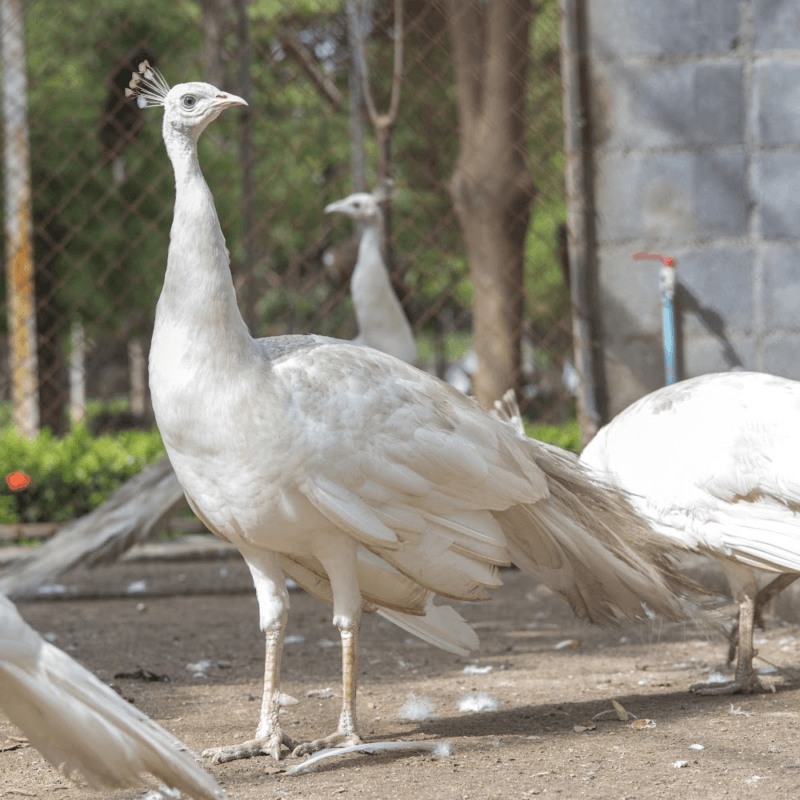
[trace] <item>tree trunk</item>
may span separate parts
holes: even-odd
[[[71,326],[71,350],[69,362],[69,381],[70,411],[73,424],[85,419],[86,405],[86,349],[84,329],[82,323],[76,320]]]
[[[25,49],[23,25],[24,5],[21,0],[0,0],[0,39],[3,65],[2,84],[2,108],[4,137],[6,261],[11,384],[14,422],[20,434],[30,439],[37,435],[40,425],[37,350],[36,305],[32,248],[32,215],[30,158],[27,110],[27,86],[25,68]]]
[[[524,245],[535,191],[525,155],[525,107],[529,53],[529,33],[533,10],[532,0],[492,0],[487,5],[477,0],[448,0],[448,22],[459,112],[460,152],[449,188],[462,230],[474,288],[473,306],[475,345],[479,365],[474,380],[474,395],[487,408],[510,388],[519,389],[521,373],[520,342],[522,326]]]
[[[352,147],[351,164],[354,192],[363,192],[367,190],[366,177],[366,155],[364,142],[363,81],[359,59],[356,54],[360,37],[366,36],[360,7],[353,0],[349,0],[345,5],[348,25],[348,45],[350,53],[350,61],[348,78],[350,129]],[[359,235],[363,226],[357,223],[356,228]]]

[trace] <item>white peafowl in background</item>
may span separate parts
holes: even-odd
[[[591,479],[572,456],[521,436],[444,383],[380,351],[320,336],[286,336],[254,340],[237,308],[228,255],[211,194],[200,169],[196,144],[205,127],[225,109],[245,101],[202,82],[167,87],[160,75],[143,63],[133,83],[140,105],[164,106],[163,136],[176,178],[176,197],[165,279],[157,309],[150,359],[150,384],[155,414],[169,457],[190,503],[207,527],[239,548],[253,575],[266,644],[265,681],[260,723],[254,740],[206,751],[216,763],[263,754],[279,758],[284,745],[298,755],[360,742],[356,717],[357,648],[362,610],[375,611],[432,644],[462,655],[479,644],[473,631],[452,607],[434,605],[434,595],[469,601],[489,599],[489,590],[499,585],[498,567],[513,562],[548,585],[584,619],[598,623],[644,616],[643,599],[651,610],[673,618],[684,614],[678,593],[688,584],[619,491]],[[308,743],[296,743],[281,728],[279,717],[281,656],[289,606],[284,573],[312,594],[333,604],[333,620],[342,635],[343,703],[337,731]]]
[[[395,294],[382,252],[384,232],[383,214],[379,205],[389,195],[384,187],[372,193],[356,193],[326,206],[323,212],[344,214],[361,223],[363,228],[358,251],[358,256],[351,280],[351,293],[359,329],[359,333],[354,343],[369,346],[412,364],[417,360],[417,349],[412,330],[401,304]]]
[[[45,641],[24,621],[11,601],[0,595],[0,707],[44,757],[70,779],[76,771],[82,775],[92,788],[128,788],[145,786],[156,790],[158,782],[146,776],[151,775],[169,786],[200,800],[218,800],[227,796],[214,780],[186,754],[185,746],[62,651]]]
[[[581,461],[627,491],[635,507],[662,536],[717,557],[728,579],[739,608],[737,665],[732,683],[694,686],[694,690],[706,694],[726,694],[763,688],[753,668],[753,630],[765,603],[800,576],[800,383],[766,374],[738,372],[706,375],[667,386],[640,399],[600,430],[581,456]],[[754,568],[780,574],[759,592]]]

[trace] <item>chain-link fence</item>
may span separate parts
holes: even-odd
[[[476,293],[451,179],[464,146],[465,107],[454,59],[454,12],[466,8],[476,37],[461,53],[480,48],[484,65],[500,58],[506,49],[485,17],[496,4],[381,0],[296,0],[184,0],[179,3],[77,0],[63,4],[32,0],[25,5],[24,32],[30,153],[40,423],[61,432],[90,400],[116,401],[116,410],[147,418],[146,359],[155,305],[164,272],[174,193],[172,171],[161,141],[161,111],[139,109],[123,96],[133,66],[145,56],[173,83],[202,79],[248,98],[249,108],[223,115],[201,139],[200,157],[230,249],[233,276],[244,317],[256,335],[314,332],[348,339],[357,333],[348,284],[356,257],[358,233],[347,220],[323,215],[324,206],[361,188],[373,189],[381,172],[391,175],[395,188],[387,213],[387,257],[395,288],[415,333],[421,366],[468,388],[474,367],[473,304]],[[558,6],[556,0],[507,0],[508,13],[519,18],[525,70],[506,77],[510,95],[522,89],[514,164],[527,162],[532,180],[509,239],[524,231],[522,274],[511,289],[525,296],[519,320],[522,355],[515,362],[528,414],[555,423],[570,413],[570,396],[561,374],[570,354],[569,298],[565,282],[564,205]],[[401,78],[396,120],[379,147],[364,91],[380,114],[389,108],[393,79]],[[479,148],[495,140],[490,110],[471,146]],[[3,361],[1,391],[9,398],[9,355]],[[402,37],[402,73],[395,74],[395,49]],[[365,59],[353,58],[360,40]]]

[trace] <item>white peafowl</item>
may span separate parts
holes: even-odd
[[[706,375],[664,387],[639,400],[600,430],[581,456],[581,461],[627,491],[635,507],[662,536],[717,557],[739,605],[738,654],[734,680],[726,684],[697,685],[691,688],[706,695],[753,691],[763,687],[753,668],[753,629],[765,604],[800,575],[800,383],[766,374],[739,372]],[[759,592],[754,568],[780,574]]]
[[[589,478],[574,457],[521,436],[444,383],[391,356],[347,342],[312,335],[252,339],[238,311],[224,237],[197,156],[197,142],[205,127],[225,109],[245,102],[206,83],[179,84],[169,89],[161,76],[144,62],[131,84],[140,105],[164,106],[163,136],[176,178],[176,197],[165,279],[157,308],[150,358],[150,384],[155,414],[169,457],[190,503],[211,531],[237,545],[253,576],[266,643],[265,682],[260,722],[254,740],[205,751],[216,763],[265,754],[279,759],[284,744],[297,755],[360,742],[356,717],[357,646],[362,611],[375,611],[430,643],[462,656],[479,644],[476,635],[452,607],[434,605],[434,595],[469,601],[489,599],[489,590],[500,585],[498,567],[513,562],[548,585],[584,619],[599,623],[644,616],[643,599],[651,610],[675,619],[685,613],[679,596],[688,583],[674,567],[667,553],[617,490]],[[311,742],[297,743],[281,730],[279,674],[289,603],[284,573],[315,596],[333,604],[333,620],[342,635],[343,704],[337,731]]]
[[[355,193],[342,200],[327,205],[323,212],[344,214],[362,223],[363,229],[359,245],[357,262],[351,280],[351,292],[359,330],[359,334],[353,343],[369,346],[412,364],[417,360],[417,349],[412,330],[404,311],[392,287],[390,278],[382,253],[384,221],[379,203],[386,195],[386,190],[378,190],[374,193]]]
[[[151,775],[169,786],[200,800],[219,800],[226,796],[223,790],[186,752],[185,746],[62,651],[45,641],[24,621],[11,601],[0,595],[0,707],[46,759],[70,779],[78,771],[93,788],[128,788],[145,786],[157,790],[158,782],[146,776]]]

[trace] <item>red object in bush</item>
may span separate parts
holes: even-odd
[[[12,491],[19,491],[25,488],[29,485],[31,479],[29,475],[21,471],[15,471],[6,475],[5,479],[8,486]]]

